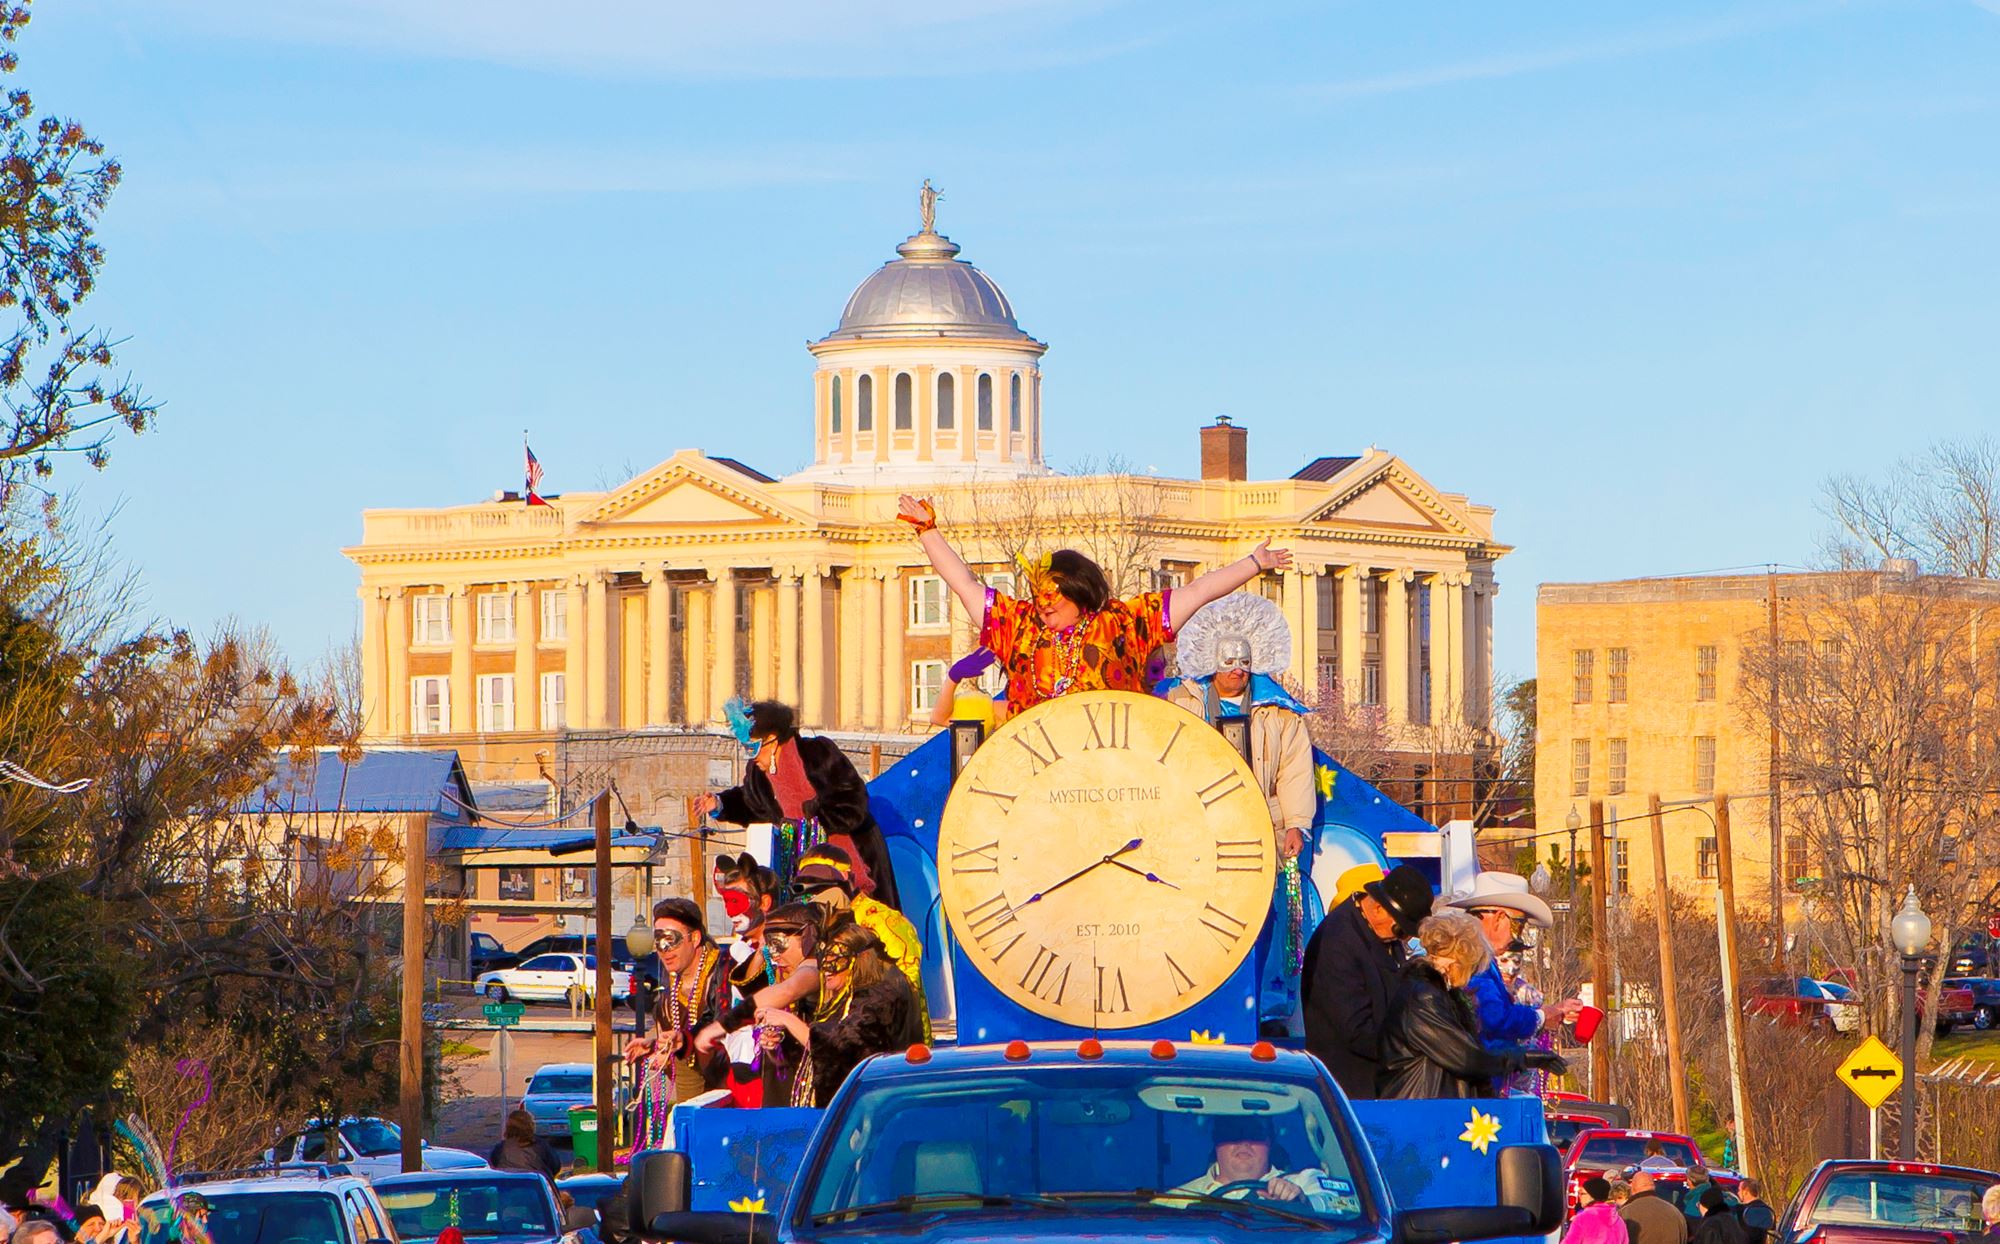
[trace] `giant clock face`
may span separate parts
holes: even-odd
[[[1100,691],[1061,696],[1008,721],[974,754],[954,784],[940,824],[937,859],[944,912],[964,954],[1000,993],[1037,1014],[1080,1027],[1129,1028],[1163,1019],[1198,1003],[1229,977],[1255,944],[1270,907],[1277,865],[1275,839],[1266,801],[1246,763],[1211,725],[1165,700],[1126,692]]]

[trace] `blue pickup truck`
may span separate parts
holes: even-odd
[[[1565,1217],[1560,1158],[1541,1138],[1540,1104],[1531,1100],[1362,1103],[1359,1115],[1315,1058],[1262,1043],[1248,1047],[1089,1039],[1079,1043],[1025,1042],[876,1056],[860,1066],[825,1111],[680,1111],[678,1148],[638,1155],[630,1185],[630,1220],[646,1238],[696,1244],[792,1244],[896,1238],[917,1241],[1011,1240],[1072,1234],[1104,1240],[1170,1239],[1244,1241],[1307,1234],[1332,1241],[1413,1244],[1547,1236]]]

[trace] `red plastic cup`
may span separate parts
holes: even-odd
[[[1585,1004],[1575,1015],[1572,1020],[1575,1039],[1580,1043],[1589,1043],[1606,1015],[1601,1009]]]

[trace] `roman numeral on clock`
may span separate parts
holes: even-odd
[[[1239,775],[1232,771],[1225,774],[1197,792],[1205,810],[1211,807],[1222,799],[1241,790],[1245,789]]]
[[[999,803],[1003,814],[1010,813],[1013,805],[1018,796],[1011,794],[985,789],[975,781],[969,787],[969,793],[988,797]]]
[[[1183,995],[1194,989],[1194,981],[1169,954],[1162,953],[1170,975],[1170,981],[1177,995]]]
[[[1254,872],[1259,870],[1262,858],[1262,842],[1254,838],[1245,840],[1230,840],[1218,841],[1215,846],[1216,868],[1217,872],[1236,871]]]
[[[1090,733],[1090,739],[1083,750],[1117,749],[1130,750],[1130,704],[1091,704],[1083,707]]]
[[[1025,733],[1014,735],[1014,741],[1026,751],[1031,758],[1031,776],[1038,773],[1061,759],[1062,755],[1049,734],[1046,724],[1037,723],[1037,731],[1049,754],[1045,756],[1025,737]]]
[[[1097,979],[1097,992],[1096,1011],[1100,1013],[1129,1013],[1131,1009],[1121,969],[1113,969],[1111,978],[1107,981],[1106,968],[1100,964],[1096,969]]]
[[[997,873],[997,856],[999,843],[996,841],[962,850],[952,849],[950,865],[953,874],[982,873]]]
[[[1242,938],[1247,928],[1246,922],[1238,919],[1210,903],[1205,905],[1199,922],[1209,930],[1226,949],[1233,949]]]
[[[1177,723],[1173,732],[1158,759],[1158,763],[1164,764],[1185,728],[1185,723]]]
[[[1019,981],[1021,987],[1043,999],[1061,1005],[1071,970],[1063,959],[1045,947],[1038,947],[1034,958]]]
[[[965,911],[965,925],[974,940],[996,963],[1024,937],[1017,924],[1015,913],[1006,901],[1003,893]],[[1011,928],[1012,937],[994,949]]]

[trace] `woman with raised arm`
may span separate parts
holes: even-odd
[[[913,525],[931,565],[980,625],[980,645],[996,653],[1007,673],[1009,712],[1015,715],[1044,700],[1077,691],[1108,689],[1150,692],[1146,664],[1156,650],[1174,640],[1180,626],[1204,606],[1244,585],[1265,571],[1288,567],[1291,555],[1261,542],[1246,556],[1179,587],[1115,600],[1104,573],[1092,560],[1075,550],[1061,549],[1028,566],[1027,598],[1019,600],[986,587],[937,529],[937,514],[930,500],[905,495],[900,497],[898,518]]]

